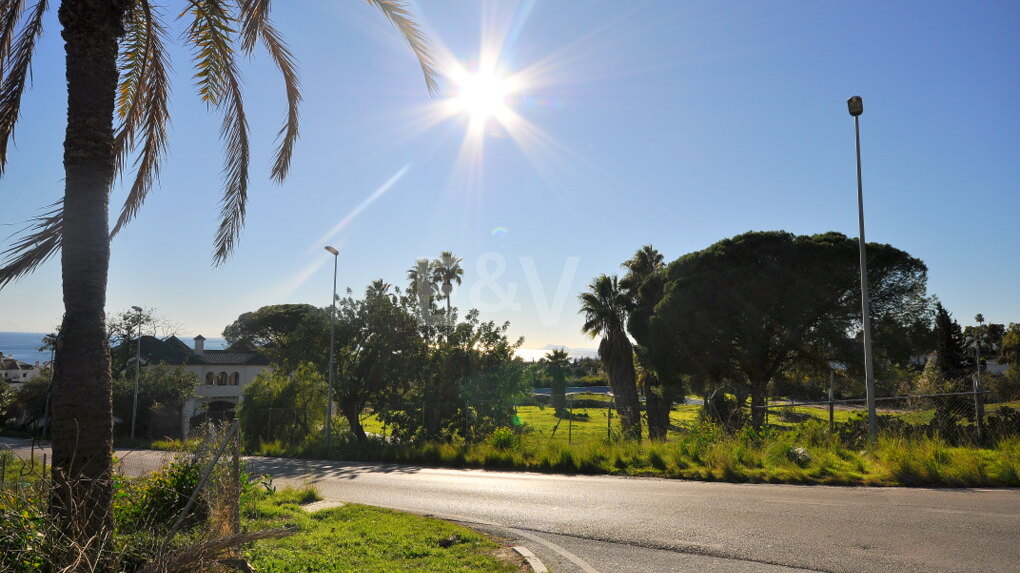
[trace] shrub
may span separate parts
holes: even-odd
[[[489,437],[489,441],[492,446],[498,450],[502,451],[506,451],[514,449],[518,447],[520,443],[520,436],[513,430],[509,428],[503,427],[494,430]]]
[[[161,529],[168,528],[174,523],[198,484],[200,477],[199,465],[189,461],[175,461],[137,482],[131,483],[123,482],[115,493],[115,518],[119,529],[124,530],[141,528],[148,529]],[[198,496],[185,523],[192,525],[204,521],[209,515],[209,506],[202,496]]]

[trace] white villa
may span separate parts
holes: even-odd
[[[37,377],[45,365],[37,361],[34,365],[19,361],[11,357],[6,357],[0,352],[0,377],[13,385],[14,390],[20,388],[20,385]]]
[[[219,420],[232,418],[242,398],[243,389],[254,380],[257,375],[269,366],[268,359],[256,352],[231,350],[206,350],[204,346],[205,338],[201,335],[194,337],[194,349],[175,336],[162,340],[149,336],[142,336],[141,351],[143,365],[161,363],[180,366],[197,376],[200,383],[196,392],[197,396],[188,400],[181,406],[181,434],[186,436],[193,422],[207,418]]]

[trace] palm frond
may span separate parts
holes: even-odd
[[[38,0],[27,21],[11,48],[8,59],[11,65],[4,76],[0,85],[0,175],[3,174],[7,159],[6,154],[8,143],[19,115],[21,99],[30,70],[30,64],[36,41],[41,34],[43,17],[47,4],[47,0]]]
[[[244,223],[247,195],[249,163],[249,149],[248,128],[239,81],[235,76],[231,76],[227,94],[227,105],[221,125],[221,136],[225,141],[227,146],[224,172],[226,177],[226,184],[221,202],[221,222],[216,237],[214,259],[214,264],[218,265],[224,263],[231,254]]]
[[[166,30],[159,14],[152,10],[148,2],[142,1],[132,13],[121,55],[121,78],[118,97],[118,115],[121,120],[115,135],[116,169],[120,170],[133,147],[137,129],[142,131],[143,143],[133,184],[111,236],[115,235],[136,215],[158,175],[160,161],[166,152],[167,144],[169,81],[167,71],[169,64],[164,45]]]
[[[233,43],[236,30],[232,27],[238,20],[229,13],[230,3],[222,0],[190,0],[188,11],[193,17],[186,40],[195,47],[196,83],[200,96],[210,106],[222,108],[223,114],[220,131],[226,145],[224,197],[221,201],[221,221],[215,240],[214,265],[222,264],[231,254],[244,223],[250,158],[248,128],[241,89],[240,75],[237,69]]]
[[[410,14],[403,0],[366,0],[371,4],[377,6],[390,21],[403,35],[417,58],[422,69],[426,85],[430,95],[437,95],[439,90],[438,85],[438,75],[434,58],[427,39],[417,23],[410,18]]]
[[[217,108],[228,94],[230,77],[237,75],[234,57],[233,36],[237,31],[233,28],[237,20],[229,14],[230,3],[222,0],[189,0],[189,6],[182,15],[190,14],[192,18],[185,40],[194,46],[194,59],[196,70],[194,77],[200,97],[206,104]]]
[[[279,33],[269,21],[270,0],[241,0],[240,4],[242,21],[241,32],[241,48],[244,53],[250,54],[257,40],[261,39],[267,51],[276,64],[283,77],[288,105],[287,121],[277,134],[280,142],[276,150],[271,176],[278,183],[282,183],[289,171],[294,145],[299,135],[299,122],[298,105],[302,99],[295,60]]]
[[[0,0],[0,77],[3,77],[3,72],[11,55],[11,49],[13,40],[17,26],[25,7],[25,0]]]
[[[51,210],[34,219],[24,228],[14,235],[22,234],[21,238],[12,244],[3,254],[5,260],[0,269],[0,289],[21,276],[28,274],[55,254],[61,245],[63,208],[62,200],[48,206]]]

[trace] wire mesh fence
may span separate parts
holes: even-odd
[[[921,370],[885,372],[875,376],[875,408],[880,430],[898,433],[920,432],[939,435],[952,441],[980,442],[1020,432],[1020,394],[1007,374],[995,374],[975,369],[942,370],[929,366]],[[765,404],[756,407],[764,411],[766,423],[776,427],[790,427],[818,420],[828,423],[830,431],[847,430],[848,426],[860,427],[869,409],[865,377],[834,368],[825,375],[784,375],[769,385]]]

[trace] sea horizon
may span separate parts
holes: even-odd
[[[42,338],[48,333],[36,332],[0,332],[0,352],[6,357],[10,357],[29,364],[44,363],[51,360],[50,352],[38,350],[42,345]],[[581,358],[597,358],[597,353],[596,349],[566,347],[561,345],[548,345],[542,348],[519,348],[515,354],[526,362],[540,361],[552,348],[565,348],[570,359]],[[205,342],[205,348],[212,350],[226,349],[227,344],[225,339],[217,337],[208,337]],[[181,340],[193,347],[192,340],[185,337]]]

